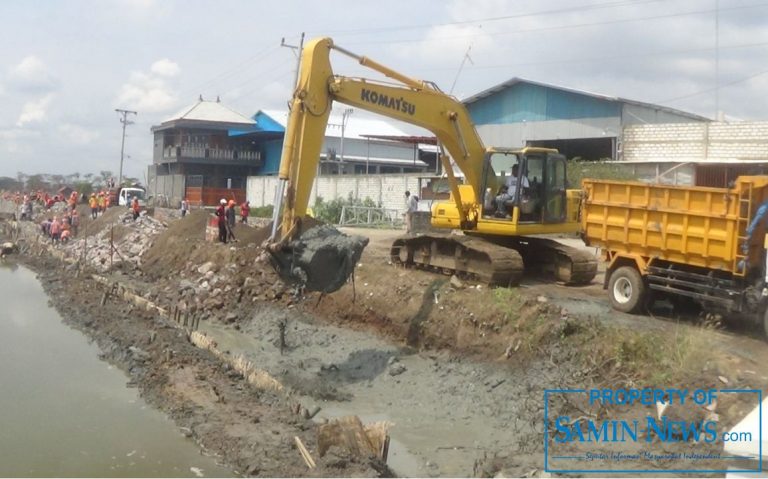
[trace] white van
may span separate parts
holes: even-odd
[[[121,206],[129,206],[132,201],[134,197],[138,197],[140,206],[146,206],[146,193],[144,189],[131,187],[121,188],[118,199],[118,204]]]

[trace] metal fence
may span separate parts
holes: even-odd
[[[354,206],[343,206],[339,223],[340,226],[357,226],[398,228],[402,226],[404,219],[402,210],[385,208]]]

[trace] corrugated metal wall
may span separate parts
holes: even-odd
[[[619,117],[621,113],[621,107],[619,103],[556,89],[524,83],[518,83],[506,89],[490,96],[481,99],[468,105],[470,114],[477,125],[560,120],[590,119],[610,117]]]

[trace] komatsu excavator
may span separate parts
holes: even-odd
[[[432,83],[407,77],[364,56],[357,55],[336,45],[330,38],[318,38],[309,42],[302,51],[298,83],[291,102],[275,200],[271,251],[282,251],[282,269],[295,268],[295,241],[302,233],[302,219],[306,213],[332,104],[336,101],[425,128],[435,135],[463,174],[463,183],[455,176],[447,155],[439,155],[450,185],[450,199],[432,204],[432,227],[463,231],[463,234],[405,236],[395,240],[391,248],[391,256],[394,263],[438,269],[476,278],[493,285],[517,285],[526,268],[548,273],[558,281],[568,284],[589,283],[596,275],[597,263],[592,254],[536,235],[579,232],[580,190],[566,190],[566,158],[553,149],[537,148],[510,149],[484,146],[464,105]],[[331,67],[330,54],[334,50],[395,81],[391,83],[336,75]],[[325,268],[340,267],[335,283],[340,287],[352,271],[364,245],[358,242],[359,251],[350,256],[339,249],[315,262]],[[309,264],[316,258],[307,257],[302,268],[311,275]]]

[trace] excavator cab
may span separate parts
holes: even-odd
[[[486,156],[484,177],[486,182],[481,191],[485,191],[482,218],[490,220],[514,220],[520,224],[556,224],[564,222],[566,218],[566,160],[564,156],[552,150],[537,148],[526,148],[522,150],[493,150]]]

